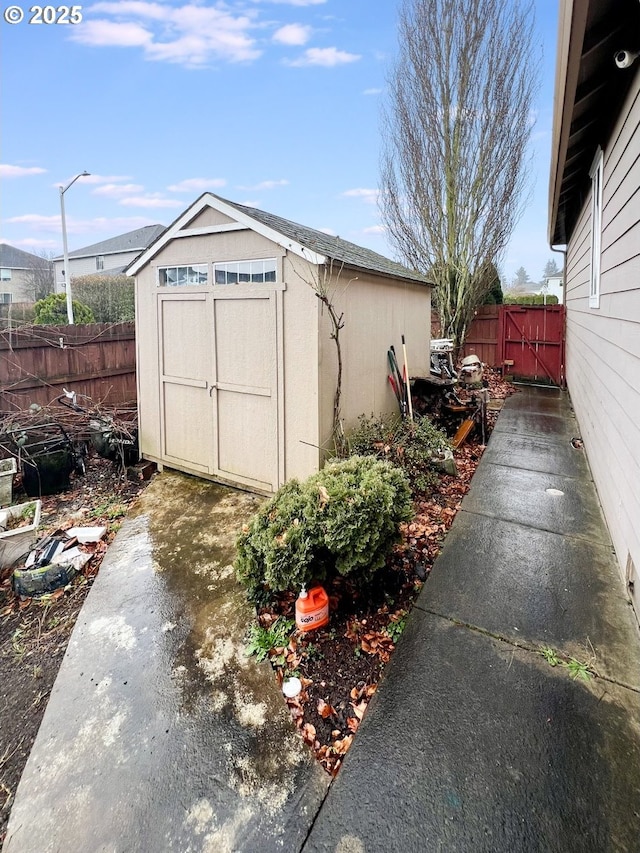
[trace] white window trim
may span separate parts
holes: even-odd
[[[601,261],[602,221],[603,175],[603,149],[598,148],[589,173],[592,181],[591,206],[591,238],[589,308],[599,309],[600,301]]]
[[[170,290],[181,289],[179,290],[207,287],[211,287],[211,268],[207,261],[198,261],[200,262],[180,263],[172,263],[161,264],[156,267],[156,286],[165,289]],[[170,269],[183,267],[206,267],[207,271],[207,284],[173,285],[164,285],[160,283],[160,271]]]
[[[263,257],[259,258],[247,258],[223,260],[213,262],[213,271],[212,282],[215,287],[226,288],[231,287],[235,287],[273,288],[281,283],[281,265],[278,257]],[[216,281],[216,268],[225,265],[247,263],[264,263],[267,262],[274,262],[276,279],[272,282],[238,282],[230,284],[218,284]]]

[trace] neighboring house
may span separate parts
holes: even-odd
[[[98,273],[116,274],[123,273],[127,266],[165,230],[165,226],[157,224],[143,227],[89,246],[69,252],[71,278]],[[54,257],[56,292],[63,292],[65,287],[64,261],[62,256]]]
[[[550,197],[550,244],[566,245],[566,378],[587,454],[622,573],[636,609],[640,613],[640,111],[640,59],[632,55],[640,49],[640,3],[636,0],[562,0],[555,98]]]
[[[328,293],[344,325],[339,334],[342,350],[342,390],[341,413],[346,430],[362,415],[397,411],[398,405],[387,378],[387,350],[392,343],[401,354],[401,336],[405,334],[411,374],[429,374],[430,285],[422,276],[370,250],[270,214],[205,193],[188,208],[126,271],[136,277],[136,330],[140,448],[145,457],[166,466],[270,494],[292,477],[305,478],[320,467],[331,444],[337,360],[328,312],[313,289],[326,271],[334,276]]]
[[[546,278],[544,283],[538,292],[541,295],[552,296],[556,296],[558,300],[558,304],[563,304],[564,300],[563,286],[564,276],[564,271],[561,271]]]
[[[47,259],[11,246],[3,242],[0,246],[0,303],[25,302],[33,301],[34,295],[34,286],[38,280],[46,283],[47,278],[51,275],[51,283],[53,283],[52,263]]]

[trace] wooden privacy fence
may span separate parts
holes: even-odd
[[[136,402],[135,323],[51,326],[27,326],[0,332],[0,411],[8,412],[28,408],[31,403],[47,405],[63,393],[63,388],[91,397],[94,401],[115,404],[130,404]]]
[[[564,305],[535,306],[531,305],[487,305],[480,308],[467,334],[463,355],[476,354],[485,364],[502,369],[505,374],[516,378],[558,385],[564,385]]]

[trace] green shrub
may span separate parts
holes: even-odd
[[[370,457],[353,456],[348,459],[328,463],[325,468],[302,483],[293,480],[286,484],[261,508],[241,534],[237,542],[236,575],[247,588],[249,597],[257,601],[270,592],[297,589],[315,579],[320,580],[334,572],[368,581],[384,563],[393,545],[399,538],[399,525],[412,517],[411,493],[404,473],[389,463]]]
[[[66,298],[66,294],[62,293],[51,294],[45,298],[40,300],[35,303],[35,312],[34,323],[42,325],[64,325],[68,323]],[[75,324],[82,324],[95,322],[93,314],[90,308],[78,301],[72,300],[74,320]]]
[[[542,294],[537,294],[515,295],[507,293],[504,296],[504,304],[529,305],[545,305],[545,296]],[[546,305],[557,305],[559,301],[557,296],[553,294],[548,294],[546,297]]]
[[[130,277],[123,274],[115,275],[107,275],[98,273],[79,277],[73,280],[73,292],[79,299],[92,310],[96,322],[102,323],[131,321],[135,319],[135,291],[134,280]]]
[[[426,490],[436,479],[434,460],[440,452],[451,448],[451,444],[445,433],[440,429],[426,416],[419,416],[412,422],[403,420],[398,416],[363,416],[359,417],[359,424],[348,437],[350,452],[360,455],[370,455],[380,459],[385,459],[402,468],[409,479],[411,486],[417,490]]]

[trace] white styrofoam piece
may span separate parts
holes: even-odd
[[[106,526],[94,526],[92,527],[76,527],[68,529],[66,533],[69,538],[77,538],[80,543],[85,543],[98,542],[106,533]]]

